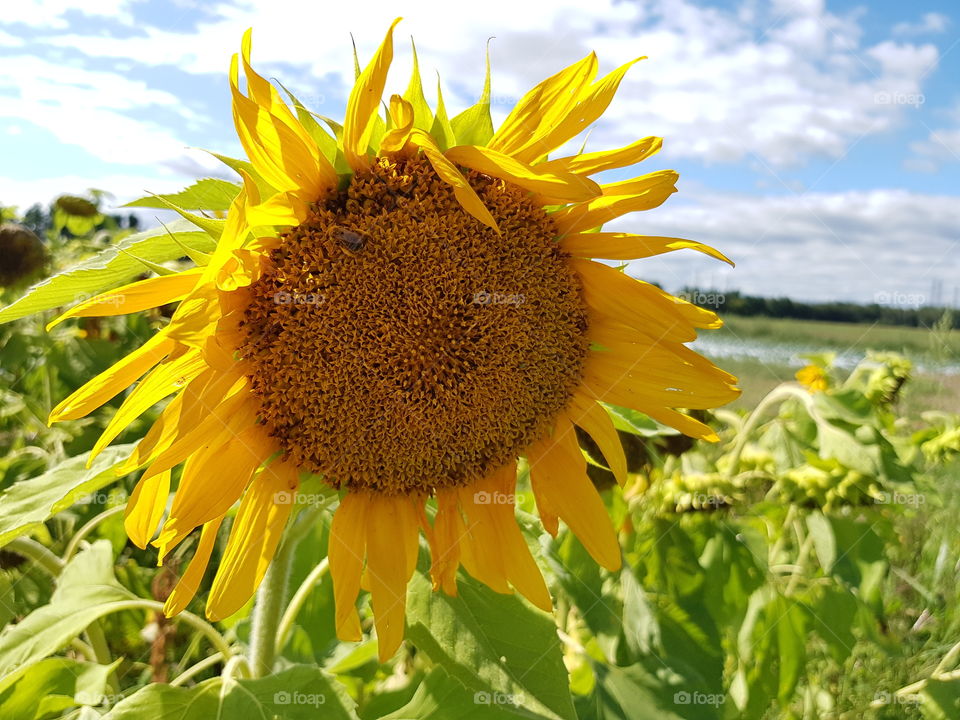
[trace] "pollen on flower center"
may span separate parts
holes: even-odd
[[[254,391],[261,401],[261,417],[297,465],[324,475],[332,485],[394,493],[422,492],[477,481],[511,460],[547,431],[579,383],[588,346],[586,312],[577,278],[557,246],[550,217],[524,191],[475,172],[467,178],[500,226],[501,236],[463,211],[452,191],[423,159],[377,160],[368,172],[355,174],[348,188],[319,205],[305,222],[283,234],[268,269],[253,286],[240,352],[250,363]]]

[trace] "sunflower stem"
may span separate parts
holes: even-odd
[[[252,678],[262,678],[272,673],[277,653],[277,640],[280,623],[283,612],[295,549],[308,530],[312,519],[319,509],[306,511],[299,520],[287,526],[284,536],[257,592],[253,613],[250,641],[250,669]]]

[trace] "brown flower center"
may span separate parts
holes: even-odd
[[[262,404],[261,416],[282,446],[301,467],[324,475],[332,485],[394,493],[424,492],[474,482],[509,461],[547,431],[579,382],[587,348],[586,315],[577,278],[555,243],[556,232],[544,210],[517,187],[473,172],[469,181],[500,226],[501,236],[463,211],[450,189],[423,159],[378,160],[370,171],[354,176],[348,188],[322,203],[303,224],[283,234],[281,244],[271,255],[272,265],[254,285],[240,353],[251,362],[253,387]]]

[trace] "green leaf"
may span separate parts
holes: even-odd
[[[554,547],[551,557],[555,565],[555,574],[561,586],[577,608],[590,630],[596,638],[606,657],[612,660],[616,657],[617,645],[622,632],[624,609],[617,597],[604,587],[604,579],[597,564],[572,533],[564,533],[559,543],[552,543]]]
[[[29,533],[55,514],[67,508],[82,498],[118,480],[113,468],[125,459],[133,450],[135,443],[108,447],[98,456],[90,468],[86,467],[88,453],[67,460],[39,476],[13,484],[0,493],[0,506],[5,509],[0,517],[0,548],[15,537]]]
[[[213,718],[281,718],[285,720],[314,720],[319,717],[329,720],[356,720],[355,704],[346,693],[346,689],[317,667],[309,665],[294,665],[271,676],[260,679],[234,679],[212,678],[188,689],[161,684],[151,684],[118,703],[111,711],[104,716],[104,720],[142,720],[147,717],[168,720],[209,720]]]
[[[239,185],[225,180],[212,178],[206,178],[198,181],[180,192],[172,194],[150,195],[127,203],[124,207],[140,207],[166,209],[169,203],[188,210],[227,211],[241,189]]]
[[[578,715],[581,720],[718,720],[726,699],[724,694],[703,689],[696,678],[665,671],[656,658],[648,657],[645,661],[626,667],[595,666],[597,685],[592,695],[578,701]]]
[[[451,124],[456,139],[456,143],[460,145],[470,145],[485,146],[493,136],[494,132],[490,110],[490,75],[489,42],[488,45],[486,59],[486,71],[483,91],[478,102],[452,119]]]
[[[924,717],[930,720],[953,720],[960,716],[960,679],[939,680],[932,678],[927,680],[919,696]],[[908,697],[901,702],[909,702],[912,698]]]
[[[408,635],[411,641],[436,664],[442,666],[472,692],[500,693],[535,717],[542,718],[573,720],[575,715],[560,645],[552,618],[529,605],[515,595],[498,594],[472,579],[461,576],[458,583],[459,597],[454,598],[432,590],[430,581],[421,571],[414,575],[409,592]]]
[[[42,311],[73,304],[105,290],[119,286],[144,272],[144,267],[136,258],[140,258],[156,263],[160,263],[183,257],[184,251],[162,226],[129,236],[88,259],[31,287],[22,297],[0,311],[0,324]],[[200,251],[207,252],[214,250],[216,243],[207,233],[198,231],[193,224],[182,220],[177,220],[167,225],[180,242]],[[135,258],[123,251],[135,254]]]
[[[49,604],[38,608],[15,625],[6,627],[0,635],[0,677],[17,676],[29,671],[35,663],[55,653],[80,634],[93,622],[112,611],[111,603],[135,599],[135,595],[121,586],[113,576],[113,554],[109,540],[100,540],[76,555],[65,567]]]
[[[226,220],[210,218],[192,213],[174,203],[167,200],[164,196],[157,195],[153,197],[159,202],[162,207],[175,211],[192,224],[202,229],[212,238],[216,240],[219,239],[226,224]]]
[[[675,435],[680,433],[672,429],[661,425],[644,414],[635,410],[612,405],[604,404],[617,430],[643,437],[650,437],[662,435]]]
[[[447,720],[452,717],[461,720],[495,720],[521,717],[530,718],[530,714],[511,702],[512,698],[505,695],[483,691],[472,692],[455,678],[450,676],[443,667],[434,667],[418,688],[412,699],[401,708],[380,718],[380,720]]]
[[[67,658],[48,658],[31,666],[28,673],[16,676],[12,682],[5,682],[0,688],[0,705],[3,709],[3,720],[35,720],[57,714],[68,708],[78,705],[97,705],[101,703],[107,690],[108,677],[121,661],[120,659],[109,665],[82,662]]]

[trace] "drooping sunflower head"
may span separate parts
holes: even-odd
[[[36,234],[29,229],[16,223],[1,223],[0,228],[0,288],[25,285],[41,274],[48,261],[48,254],[43,243]]]
[[[631,62],[598,79],[595,54],[550,77],[524,96],[495,133],[489,116],[489,78],[480,104],[449,120],[441,96],[433,110],[425,102],[416,65],[408,92],[391,97],[385,118],[378,112],[392,53],[392,29],[355,84],[342,126],[328,121],[329,132],[292,95],[289,102],[251,67],[249,32],[230,70],[235,125],[249,161],[229,161],[244,179],[224,223],[192,218],[217,239],[217,249],[193,269],[120,287],[125,303],[87,302],[63,317],[128,312],[179,300],[171,321],[141,348],[63,402],[52,419],[81,417],[140,378],[93,451],[98,452],[140,414],[167,395],[174,395],[121,471],[146,468],[128,506],[127,531],[141,547],[152,539],[162,556],[200,526],[198,552],[166,605],[170,614],[185,608],[201,583],[222,518],[241,502],[208,598],[207,615],[222,618],[242,607],[262,578],[293,505],[290,500],[304,474],[318,475],[341,495],[331,529],[329,560],[337,600],[336,625],[341,639],[360,639],[357,593],[369,589],[382,660],[390,657],[403,639],[405,589],[415,567],[421,531],[429,542],[434,587],[455,595],[459,567],[499,592],[518,591],[546,611],[553,602],[513,515],[518,458],[525,456],[540,518],[554,535],[562,518],[601,565],[614,570],[620,563],[619,545],[576,439],[575,425],[591,436],[620,483],[627,477],[625,456],[603,402],[635,408],[696,438],[717,439],[711,429],[680,410],[717,407],[736,397],[735,379],[686,347],[699,329],[719,327],[718,317],[592,258],[627,261],[688,247],[727,260],[714,249],[683,239],[598,231],[601,225],[627,213],[655,208],[675,191],[676,173],[665,170],[602,186],[590,178],[601,171],[631,166],[658,152],[660,139],[648,137],[616,150],[548,157],[603,115]],[[183,465],[171,508],[164,519],[173,468]]]

